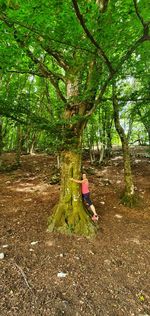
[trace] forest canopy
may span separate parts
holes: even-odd
[[[101,152],[104,147],[109,157],[111,153],[112,144],[117,142],[117,132],[123,149],[125,174],[125,183],[127,199],[134,195],[134,189],[131,172],[128,143],[133,142],[146,143],[150,142],[150,129],[149,125],[150,109],[149,103],[150,99],[149,91],[150,45],[148,1],[132,0],[121,1],[97,0],[38,1],[0,0],[0,27],[1,33],[0,44],[0,113],[1,117],[0,138],[0,150],[14,150],[29,152],[34,148],[62,154],[62,184],[66,183],[67,191],[61,195],[60,202],[52,223],[52,229],[60,223],[61,214],[65,213],[65,224],[60,225],[65,229],[67,225],[77,233],[85,229],[85,234],[89,234],[92,230],[91,226],[87,224],[86,215],[81,218],[76,216],[77,203],[72,206],[66,203],[72,203],[72,195],[76,196],[75,188],[68,183],[71,176],[79,177],[81,172],[81,155],[82,147],[90,147],[101,144]],[[73,212],[71,218],[68,212],[73,207]],[[82,209],[80,198],[78,208]]]

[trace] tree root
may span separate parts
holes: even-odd
[[[78,211],[79,210],[69,210],[64,208],[64,205],[58,205],[55,209],[53,215],[49,218],[48,223],[48,230],[51,232],[55,231],[70,235],[77,234],[75,235],[80,235],[88,237],[92,237],[95,236],[96,232],[96,227],[91,220],[90,217],[83,208]]]

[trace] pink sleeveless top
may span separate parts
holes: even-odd
[[[87,180],[86,182],[82,183],[82,194],[84,194],[89,193],[88,182]]]

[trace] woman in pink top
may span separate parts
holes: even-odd
[[[95,210],[95,208],[90,198],[89,185],[88,180],[85,173],[83,174],[82,175],[82,180],[78,180],[71,178],[71,180],[82,185],[82,195],[83,201],[87,203],[93,213],[92,221],[93,220],[98,220],[98,216]]]

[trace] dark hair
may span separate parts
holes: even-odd
[[[84,168],[85,167],[81,168],[81,173],[83,174],[87,174]]]

